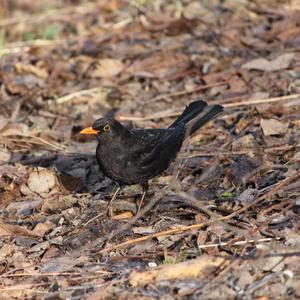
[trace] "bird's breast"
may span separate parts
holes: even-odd
[[[114,180],[121,181],[125,175],[124,173],[126,165],[126,150],[123,149],[125,148],[118,145],[109,144],[111,145],[100,144],[97,148],[96,153],[97,160],[101,169],[106,176]]]

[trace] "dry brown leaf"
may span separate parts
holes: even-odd
[[[52,230],[55,226],[55,224],[49,221],[45,221],[47,222],[37,224],[35,228],[32,231],[32,232],[41,237],[42,237],[47,233]]]
[[[258,145],[257,144],[252,134],[248,134],[246,135],[245,135],[236,140],[232,143],[232,149],[233,151],[237,151],[251,149],[256,149],[254,148]]]
[[[37,235],[30,230],[29,230],[26,228],[18,225],[8,224],[0,224],[0,236],[13,236],[17,235],[34,237],[38,237],[38,235]]]
[[[56,213],[61,212],[61,211],[71,207],[72,205],[78,201],[72,194],[64,196],[55,194],[51,197],[49,197],[43,202],[41,210],[42,212],[51,213]]]
[[[279,121],[275,119],[261,119],[260,125],[261,125],[263,132],[265,136],[276,135],[284,134],[286,132],[287,128],[287,126]]]
[[[21,190],[22,193],[26,195],[34,193],[41,194],[47,193],[52,189],[53,189],[56,183],[56,177],[54,172],[53,171],[41,168],[38,168],[30,174],[26,185],[22,185]]]
[[[5,149],[0,149],[0,164],[1,164],[5,163],[9,161],[11,157],[11,153]]]
[[[75,258],[70,256],[64,255],[66,256],[52,258],[47,261],[44,261],[43,265],[41,267],[40,271],[43,272],[67,272],[68,270],[72,270],[73,266],[82,262],[86,261],[85,257],[79,257],[75,259]]]
[[[48,71],[44,68],[35,66],[30,64],[22,63],[16,63],[15,66],[16,70],[19,74],[23,74],[30,73],[37,76],[38,77],[43,78],[47,78],[49,74],[48,75]]]
[[[295,53],[287,53],[280,56],[273,60],[269,61],[265,58],[261,58],[255,59],[243,65],[242,68],[247,69],[257,70],[266,71],[277,71],[285,69],[289,67],[292,61],[295,57]]]
[[[127,211],[123,212],[119,214],[113,216],[112,219],[113,220],[131,219],[133,217],[133,213],[130,211]]]
[[[124,65],[122,62],[122,61],[115,59],[103,59],[99,60],[95,69],[91,72],[90,76],[93,78],[98,78],[96,77],[105,78],[111,78],[116,76],[124,69]]]
[[[220,267],[226,262],[225,258],[219,257],[215,257],[204,255],[199,258],[171,265],[166,265],[160,266],[154,269],[149,270],[142,272],[133,271],[129,277],[129,281],[132,286],[144,285],[153,283],[158,282],[164,280],[172,280],[179,279],[181,280],[189,278],[197,278],[202,277],[210,273],[214,270]]]
[[[156,232],[154,228],[152,227],[154,226],[144,226],[142,227],[135,227],[131,230],[136,234],[141,234],[143,235],[152,234]]]
[[[1,260],[7,257],[8,256],[9,256],[13,253],[15,249],[15,245],[11,244],[4,244],[2,248],[0,250],[0,260]]]

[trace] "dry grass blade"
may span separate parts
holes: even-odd
[[[1,140],[0,144],[2,144],[10,148],[11,149],[18,151],[30,150],[36,147],[39,148],[45,149],[51,151],[64,151],[65,147],[62,145],[52,142],[50,142],[42,138],[34,136],[26,135],[6,135],[4,136],[0,134],[1,138]]]
[[[272,103],[284,101],[288,101],[300,98],[300,94],[298,93],[299,94],[294,94],[285,96],[277,97],[262,99],[255,99],[240,101],[233,103],[224,104],[223,106],[226,108],[233,107],[245,106]]]
[[[53,47],[62,43],[62,40],[51,40],[35,39],[37,40],[30,41],[7,44],[2,48],[1,46],[0,51],[0,58],[4,55],[10,54],[10,55],[22,52],[26,52],[30,51],[33,47]]]
[[[91,97],[95,97],[99,96],[100,93],[101,95],[107,91],[107,89],[102,87],[98,88],[94,88],[83,90],[78,91],[67,95],[59,98],[56,100],[58,104],[61,104],[69,102],[77,98],[79,98],[85,96]]]
[[[242,241],[238,241],[233,243],[225,242],[216,243],[214,244],[198,245],[198,248],[201,249],[213,248],[217,247],[230,245],[231,246],[239,246],[249,244],[256,244],[269,242],[274,241],[278,241],[282,239],[279,237],[276,238],[264,238],[255,240],[255,239],[246,240]]]

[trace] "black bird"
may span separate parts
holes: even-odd
[[[118,182],[119,186],[111,201],[113,201],[122,186],[126,185],[141,184],[143,189],[142,203],[148,188],[148,180],[160,174],[168,168],[170,164],[175,158],[181,147],[184,140],[195,132],[224,109],[220,104],[208,107],[206,102],[200,100],[191,103],[175,121],[167,129],[127,129],[121,124],[113,118],[109,117],[100,118],[95,121],[91,127],[82,130],[80,134],[95,134],[98,140],[98,145],[96,151],[96,157],[99,165],[104,174],[111,179]]]

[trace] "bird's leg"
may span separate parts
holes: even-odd
[[[117,195],[121,188],[120,186],[119,186],[113,195],[113,196],[109,202],[108,207],[109,216],[112,217],[113,215],[113,210],[112,203],[115,199]]]
[[[138,206],[138,212],[137,212],[138,214],[141,208],[147,192],[148,190],[148,182],[144,182],[143,184],[142,182],[143,194]]]

